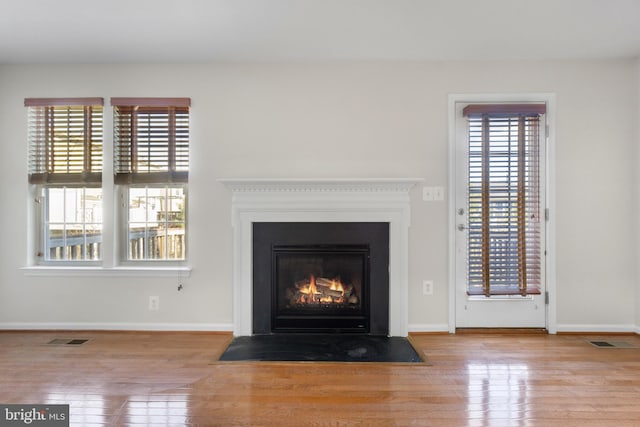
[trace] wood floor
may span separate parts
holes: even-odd
[[[206,333],[46,332],[0,332],[0,403],[47,404],[70,404],[71,425],[81,426],[100,425],[304,426],[541,426],[545,427],[640,426],[640,348],[596,348],[589,340],[623,341],[640,347],[640,336],[501,334],[414,335],[411,340],[430,363],[418,365],[388,364],[216,362],[231,337],[225,334]],[[90,340],[81,345],[46,344],[56,338]]]

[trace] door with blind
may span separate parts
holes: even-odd
[[[456,327],[546,327],[545,289],[545,116],[546,104],[474,104],[458,103],[456,107],[456,190],[455,208],[456,258]]]

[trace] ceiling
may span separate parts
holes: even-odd
[[[0,63],[200,63],[220,61],[278,62],[359,61],[410,61],[583,59],[640,58],[640,0],[99,0],[0,0]]]

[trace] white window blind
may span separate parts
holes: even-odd
[[[188,183],[189,153],[189,118],[190,98],[112,98],[111,103],[114,108],[114,142],[115,180],[117,184],[170,183]]]
[[[27,98],[24,103],[29,109],[29,183],[36,184],[92,185],[100,186],[102,178],[103,98]]]
[[[545,106],[538,104],[513,104],[495,105],[480,104],[467,106],[463,111],[468,120],[469,145],[468,222],[468,293],[488,296],[503,294],[539,294],[541,287],[541,222],[540,187],[540,118],[545,112]]]

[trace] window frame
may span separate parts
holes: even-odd
[[[190,98],[111,98],[113,118],[113,148],[114,184],[117,197],[119,201],[117,217],[117,262],[124,266],[152,265],[167,266],[178,266],[188,262],[189,223],[188,218],[188,179],[190,139]],[[155,187],[182,187],[185,203],[184,236],[184,258],[164,259],[131,259],[129,251],[129,190],[140,186]],[[167,128],[166,133],[167,143],[166,170],[161,168],[151,172],[151,167],[147,166],[147,172],[141,171],[136,162],[136,151],[139,146],[136,136],[136,115],[156,112],[161,115],[167,113]],[[178,155],[182,155],[182,163],[178,165]],[[185,116],[178,117],[177,112]],[[125,129],[119,128],[124,124]],[[181,147],[176,148],[180,142]],[[178,135],[178,130],[183,133]],[[153,130],[147,130],[150,134]],[[161,161],[166,159],[160,157]]]
[[[467,219],[469,233],[467,255],[471,264],[468,268],[468,295],[483,295],[487,297],[499,295],[540,295],[540,288],[544,288],[543,257],[541,250],[545,244],[544,225],[545,219],[540,207],[544,206],[545,190],[540,184],[540,173],[544,173],[544,144],[546,104],[540,103],[522,104],[468,104],[461,113],[466,118],[470,156],[468,162],[469,173]],[[506,216],[493,208],[497,202],[510,206]],[[481,186],[473,186],[471,182],[472,170]],[[499,267],[513,264],[516,267]]]
[[[52,259],[48,257],[47,253],[50,249],[47,245],[47,241],[49,237],[51,221],[48,215],[51,198],[48,194],[50,190],[62,190],[66,192],[71,189],[85,191],[89,189],[100,189],[100,198],[101,212],[104,212],[104,188],[96,186],[83,186],[79,187],[52,185],[42,186],[37,186],[37,191],[41,194],[40,205],[40,224],[39,239],[40,249],[42,256],[41,264],[46,265],[58,265],[62,264],[75,265],[101,265],[103,261],[103,247],[102,243],[104,238],[104,221],[102,217],[100,222],[88,222],[85,217],[79,222],[64,221],[58,224],[82,224],[83,228],[90,224],[99,224],[100,228],[100,246],[98,250],[100,257],[96,259],[86,257],[89,253],[86,245],[82,245],[83,258],[77,259],[64,257],[60,259]],[[82,235],[86,239],[89,237],[85,231]],[[67,245],[62,248],[72,247]]]
[[[33,277],[125,277],[158,278],[175,277],[179,280],[190,277],[191,269],[188,263],[188,249],[185,245],[185,260],[166,262],[161,261],[128,263],[120,260],[120,246],[123,235],[120,231],[121,223],[118,215],[122,211],[119,196],[121,188],[108,178],[113,171],[114,162],[111,153],[113,153],[113,112],[108,113],[104,105],[104,98],[25,98],[25,107],[54,102],[63,104],[81,102],[88,100],[100,100],[102,104],[102,136],[103,178],[98,185],[102,188],[103,204],[103,221],[102,226],[103,246],[101,250],[101,260],[97,261],[45,261],[39,253],[43,254],[45,249],[44,232],[45,205],[42,191],[43,185],[36,183],[28,183],[28,198],[33,201],[29,204],[25,266],[21,268],[23,275]],[[185,207],[185,233],[188,226],[188,203]],[[186,190],[189,186],[185,185],[185,197],[189,197]],[[152,100],[169,98],[147,98]],[[190,104],[190,98],[174,98],[178,99],[188,99]],[[25,135],[25,141],[30,136]],[[28,126],[24,131],[29,131]]]
[[[34,199],[33,250],[32,258],[37,265],[66,266],[91,266],[102,265],[102,242],[99,259],[51,259],[48,252],[47,241],[49,234],[48,225],[50,224],[48,208],[50,203],[49,191],[53,189],[79,188],[77,189],[101,188],[101,210],[104,211],[104,189],[102,185],[102,175],[104,159],[104,99],[96,97],[84,98],[25,98],[24,105],[27,109],[28,121],[28,140],[29,154],[28,179]],[[77,140],[80,135],[82,139],[81,157],[79,161],[77,152],[73,153],[73,138]],[[59,164],[55,158],[55,152],[64,152],[64,161]],[[100,227],[101,243],[104,236],[104,221],[100,221]],[[94,142],[100,144],[99,155],[95,156]],[[61,129],[66,132],[62,138],[55,136]],[[57,170],[60,165],[67,169],[61,173]],[[67,224],[66,217],[61,224]],[[83,257],[87,249],[83,247]],[[100,132],[95,138],[95,131]]]
[[[188,229],[189,203],[188,184],[128,184],[124,185],[117,185],[116,190],[119,202],[117,236],[119,237],[117,246],[118,250],[118,264],[124,266],[134,266],[146,264],[161,266],[175,266],[185,264],[188,260],[189,251],[188,248]],[[151,258],[141,259],[129,259],[129,200],[129,192],[131,188],[141,188],[145,187],[160,188],[161,186],[165,188],[178,187],[182,189],[185,203],[184,236],[183,244],[184,258],[158,259]]]

